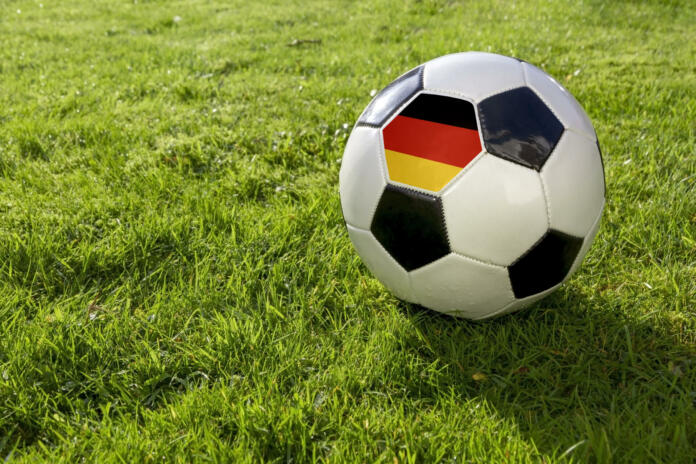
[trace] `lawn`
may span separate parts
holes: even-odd
[[[277,462],[692,462],[696,453],[696,12],[693,1],[648,2],[470,1],[283,2],[47,1],[2,1],[0,7],[0,459],[23,461],[176,462],[204,461]],[[604,154],[608,199],[601,229],[580,270],[565,286],[528,310],[487,322],[460,321],[400,302],[373,278],[354,252],[341,218],[337,174],[348,133],[373,92],[413,66],[446,53],[478,49],[512,55],[541,66],[573,92],[593,120]]]

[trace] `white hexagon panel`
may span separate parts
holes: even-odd
[[[424,69],[423,86],[425,90],[435,90],[465,97],[477,102],[489,96],[505,90],[525,86],[524,74],[520,62],[516,59],[491,53],[477,52],[467,52],[442,56],[426,63]]]
[[[541,176],[547,194],[551,227],[567,234],[579,237],[585,236],[602,210],[604,202],[604,174],[601,157],[597,143],[587,137],[571,131],[565,131],[552,154],[547,161],[541,171]]]
[[[504,266],[511,264],[543,236],[548,227],[547,213],[543,189],[537,172],[486,153],[482,156],[459,178],[444,192],[442,198],[445,220],[452,250],[463,255],[494,264]]]
[[[379,129],[363,126],[359,126],[354,128],[346,145],[339,175],[339,191],[341,196],[343,213],[345,221],[352,226],[366,230],[370,228],[373,214],[386,183],[382,166],[383,152]]]
[[[478,319],[488,317],[490,313],[503,308],[515,299],[510,285],[506,268],[480,262],[455,254],[450,254],[411,273],[413,288],[417,301],[421,304],[437,311],[451,315],[473,319]]]

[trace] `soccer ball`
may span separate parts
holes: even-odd
[[[575,272],[591,244],[598,229],[605,200],[604,170],[597,136],[587,115],[571,94],[545,72],[524,61],[494,54],[471,52],[441,56],[402,75],[376,95],[359,118],[347,142],[340,171],[340,194],[342,209],[350,239],[365,264],[378,279],[399,298],[446,314],[473,319],[482,319],[518,310],[550,294]]]

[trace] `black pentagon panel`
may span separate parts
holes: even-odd
[[[539,171],[553,150],[562,135],[564,128],[562,124],[540,98],[528,87],[520,87],[489,97],[478,104],[479,117],[485,146],[489,153]]]
[[[396,261],[409,271],[425,265],[446,255],[451,251],[446,232],[441,201],[439,197],[392,185],[388,185],[385,189],[379,202],[372,221],[371,228],[372,233]]]
[[[583,238],[571,236],[555,230],[549,230],[531,249],[508,268],[510,278],[515,298],[521,298],[533,295],[548,289],[563,281],[570,269],[583,243]]]
[[[370,103],[358,120],[358,125],[363,125],[379,127],[406,101],[423,88],[422,81],[422,73],[423,67],[419,66],[401,76],[391,83],[381,91],[377,95]]]

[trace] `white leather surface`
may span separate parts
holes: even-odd
[[[581,106],[573,96],[560,84],[550,76],[540,69],[527,63],[522,63],[527,85],[537,92],[556,115],[565,127],[579,132],[593,139],[596,137],[594,129],[589,118]]]
[[[382,161],[382,144],[379,129],[361,126],[357,126],[353,130],[345,147],[339,177],[339,189],[342,208],[344,217],[347,223],[362,229],[369,230],[375,208],[386,185]]]
[[[603,170],[599,152],[595,142],[573,132],[565,131],[555,149],[541,170],[541,175],[546,191],[549,208],[551,228],[578,237],[584,237],[590,229],[602,208],[604,200],[604,183]]]
[[[415,301],[408,274],[386,251],[376,239],[369,231],[363,230],[347,225],[348,232],[351,240],[358,254],[366,266],[378,280],[400,299],[411,302]]]
[[[486,317],[490,314],[499,310],[514,299],[506,268],[481,263],[455,254],[450,254],[421,268],[411,272],[411,282],[418,302],[425,307],[454,316],[474,319]]]
[[[456,92],[477,102],[487,97],[507,90],[525,85],[524,76],[520,62],[515,59],[495,54],[479,52],[467,52],[442,56],[426,63],[424,70],[424,88],[428,90],[436,90],[446,92]]]
[[[515,261],[543,236],[547,229],[547,216],[545,200],[538,172],[485,153],[463,176],[456,180],[443,195],[443,207],[452,250],[461,254],[494,264],[506,266]]]

